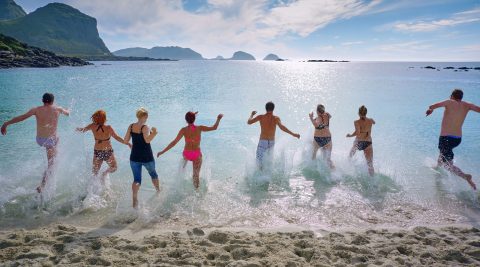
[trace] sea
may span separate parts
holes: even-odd
[[[465,181],[435,167],[438,154],[438,141],[443,110],[438,109],[429,117],[424,116],[428,106],[448,98],[455,87],[464,90],[464,100],[480,105],[480,70],[452,70],[445,67],[480,67],[480,63],[446,62],[322,62],[202,61],[172,61],[168,62],[96,62],[90,66],[41,69],[29,68],[0,70],[0,121],[4,122],[40,104],[44,92],[55,93],[55,104],[69,109],[72,114],[60,118],[58,132],[60,139],[55,169],[42,195],[35,192],[46,167],[46,151],[35,143],[35,122],[33,118],[8,127],[8,134],[0,137],[0,225],[2,229],[20,227],[36,227],[54,222],[65,222],[88,227],[124,227],[131,224],[166,229],[182,229],[186,227],[269,228],[294,227],[316,229],[434,226],[457,224],[480,225],[479,193],[471,189]],[[202,134],[201,146],[203,158],[199,191],[193,188],[191,162],[184,167],[182,155],[184,141],[155,161],[162,191],[157,195],[145,169],[139,195],[140,207],[135,211],[131,206],[131,186],[133,179],[129,162],[130,148],[111,139],[119,169],[107,176],[105,186],[91,174],[94,140],[91,133],[78,133],[75,129],[89,124],[91,115],[100,108],[107,112],[107,122],[120,136],[124,136],[129,125],[136,121],[135,112],[142,106],[149,111],[148,126],[157,128],[159,133],[151,144],[155,154],[171,142],[185,123],[184,116],[187,111],[198,111],[196,125],[213,125],[218,114],[224,114],[218,130]],[[248,125],[247,121],[252,111],[263,113],[267,101],[275,102],[275,113],[290,130],[300,133],[301,138],[297,139],[277,129],[273,162],[261,171],[257,169],[255,158],[260,129],[258,124]],[[471,112],[464,123],[462,144],[455,151],[455,164],[473,175],[475,183],[480,186],[480,114]],[[353,132],[358,109],[362,104],[368,108],[368,116],[377,121],[372,130],[375,176],[369,177],[363,154],[359,152],[351,160],[348,155],[354,141],[345,134]],[[336,168],[331,172],[320,155],[312,161],[313,135],[314,129],[307,115],[321,103],[332,116],[330,127],[333,147],[332,158]]]

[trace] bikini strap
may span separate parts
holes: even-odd
[[[141,130],[140,128],[140,133],[144,132],[143,131],[143,127],[145,127],[145,125],[142,125]]]
[[[104,132],[103,125],[98,125],[96,132],[100,131],[99,130],[99,129],[103,130],[101,131]]]

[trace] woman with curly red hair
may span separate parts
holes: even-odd
[[[109,168],[102,173],[102,182],[104,182],[104,178],[108,173],[112,173],[116,171],[117,165],[110,139],[112,137],[119,142],[126,145],[131,146],[128,142],[126,142],[120,137],[119,137],[111,126],[105,124],[107,120],[106,113],[104,110],[97,110],[91,117],[92,123],[87,126],[83,128],[77,128],[77,131],[83,132],[92,131],[95,140],[93,161],[92,172],[94,175],[98,175],[98,173],[104,161],[108,164]]]

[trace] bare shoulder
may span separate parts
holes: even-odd
[[[373,118],[369,118],[369,121],[373,124],[375,124],[375,120]]]
[[[145,124],[145,125],[142,126],[142,132],[147,133],[148,133],[149,129],[149,126]]]
[[[276,116],[273,116],[276,123],[280,123],[281,121],[280,117]]]

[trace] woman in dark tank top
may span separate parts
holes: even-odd
[[[133,207],[138,208],[138,191],[140,187],[142,178],[142,167],[146,168],[152,180],[152,182],[158,193],[160,190],[158,176],[155,169],[155,162],[150,143],[155,137],[157,135],[157,131],[155,127],[150,128],[145,124],[148,118],[148,111],[141,107],[136,114],[138,121],[130,125],[124,138],[125,142],[129,142],[132,138],[132,146],[130,158],[130,164],[134,179],[132,186]]]

